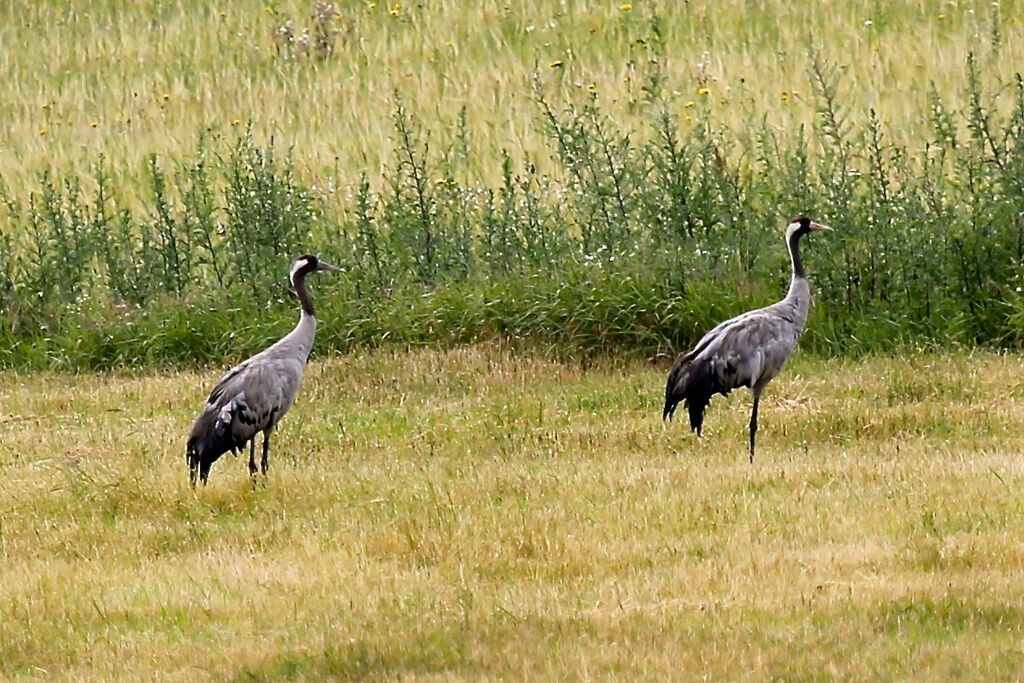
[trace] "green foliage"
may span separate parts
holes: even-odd
[[[236,279],[249,288],[253,296],[261,298],[279,290],[282,274],[286,274],[289,261],[300,254],[311,224],[317,219],[312,194],[296,178],[289,158],[282,163],[275,158],[273,140],[264,148],[257,147],[249,131],[237,139],[228,159],[224,212],[224,248],[233,266]],[[197,177],[196,182],[202,182],[205,178]]]
[[[949,104],[932,91],[925,101],[933,133],[921,151],[899,145],[874,109],[866,109],[863,129],[853,128],[841,70],[813,51],[808,60],[818,124],[811,130],[778,131],[763,123],[738,131],[714,121],[702,103],[681,103],[663,87],[654,29],[647,53],[642,97],[632,102],[647,124],[623,130],[592,91],[556,105],[538,82],[534,87],[536,122],[548,140],[547,158],[503,150],[499,183],[489,187],[473,169],[471,124],[464,108],[450,126],[450,140],[413,118],[396,92],[393,108],[393,158],[380,183],[363,171],[348,193],[314,188],[296,175],[290,156],[278,157],[272,139],[258,144],[250,128],[217,147],[203,134],[192,156],[175,160],[146,157],[150,191],[146,206],[128,206],[102,157],[95,162],[88,184],[58,169],[46,169],[26,201],[3,192],[6,221],[0,236],[0,363],[94,367],[207,360],[268,342],[294,315],[285,277],[290,259],[313,251],[344,266],[346,274],[318,279],[314,286],[325,324],[322,349],[381,343],[448,344],[501,336],[575,357],[613,350],[650,356],[680,352],[716,321],[780,297],[788,277],[788,260],[780,234],[790,216],[804,212],[836,227],[835,234],[809,240],[805,254],[817,298],[805,346],[826,353],[857,353],[900,346],[1018,345],[1024,337],[1021,261],[1024,248],[1024,82],[1019,75],[1003,89],[985,91],[973,56],[966,61],[963,102]]]

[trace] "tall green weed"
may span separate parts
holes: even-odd
[[[664,87],[654,25],[643,59],[641,94],[630,105],[647,123],[628,130],[585,88],[577,99],[557,101],[538,84],[533,93],[537,127],[546,134],[547,152],[504,149],[498,184],[487,185],[473,164],[472,125],[463,109],[455,122],[417,122],[395,94],[392,160],[379,179],[365,170],[314,189],[270,139],[260,141],[250,127],[225,143],[201,136],[191,157],[179,159],[146,158],[150,190],[145,206],[124,203],[111,170],[98,158],[86,180],[54,168],[41,172],[37,189],[22,199],[4,191],[0,229],[0,363],[97,367],[201,361],[253,351],[285,331],[295,312],[287,283],[288,262],[302,252],[316,252],[344,267],[345,273],[318,278],[313,286],[324,326],[320,349],[342,350],[361,343],[450,344],[497,336],[575,356],[614,351],[657,356],[679,352],[720,319],[781,297],[790,272],[781,230],[793,215],[804,212],[837,228],[835,234],[809,239],[804,252],[817,300],[805,347],[834,354],[945,344],[1015,345],[1024,340],[1024,82],[1019,75],[999,89],[985,90],[973,57],[966,62],[962,100],[946,103],[934,92],[921,96],[933,133],[919,148],[896,142],[885,121],[869,108],[854,128],[841,70],[812,51],[808,59],[818,123],[814,128],[780,132],[761,120],[735,131],[713,120],[701,102],[685,102]]]

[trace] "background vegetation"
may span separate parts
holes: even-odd
[[[838,229],[805,250],[818,301],[805,345],[829,353],[954,344],[1016,345],[1021,337],[1020,257],[1024,247],[1024,91],[1019,74],[1024,28],[1014,3],[894,2],[752,6],[741,2],[672,5],[568,3],[448,4],[151,2],[132,4],[95,2],[7,3],[0,11],[11,95],[2,106],[10,134],[0,154],[4,206],[0,213],[0,363],[6,365],[100,367],[203,360],[250,352],[285,330],[294,313],[285,278],[291,257],[310,250],[345,267],[348,274],[314,284],[325,324],[321,350],[382,343],[448,343],[500,336],[580,355],[611,347],[647,355],[676,352],[717,319],[779,297],[789,276],[780,231],[792,214],[806,213]]]

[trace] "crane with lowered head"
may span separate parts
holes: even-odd
[[[668,376],[663,419],[671,419],[679,402],[684,401],[688,410],[691,429],[700,436],[705,410],[714,394],[728,395],[732,389],[748,387],[754,397],[749,429],[750,463],[754,457],[759,398],[766,385],[780,372],[793,351],[806,323],[810,304],[810,289],[800,251],[800,238],[816,231],[833,231],[830,227],[816,223],[801,215],[792,220],[784,233],[792,264],[792,276],[787,296],[775,304],[745,313],[721,323],[705,334],[693,349],[676,363]]]
[[[270,347],[235,366],[222,377],[210,393],[203,411],[194,422],[187,442],[186,455],[190,473],[190,484],[194,489],[197,477],[206,485],[211,466],[220,456],[229,451],[236,454],[249,444],[249,473],[254,477],[257,471],[254,454],[256,435],[263,432],[261,470],[265,477],[267,472],[270,434],[294,402],[314,340],[317,322],[305,282],[306,276],[317,271],[341,269],[306,253],[293,261],[290,272],[290,281],[299,299],[301,307],[300,319],[292,331]]]

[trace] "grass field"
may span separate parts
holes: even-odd
[[[49,680],[512,679],[1005,679],[1024,671],[1023,356],[970,350],[959,344],[1019,345],[1024,336],[1024,165],[1024,17],[1020,1],[762,2],[337,2],[338,15],[305,0],[56,0],[0,2],[0,61],[5,73],[0,179],[0,678]],[[764,398],[756,463],[747,463],[748,397],[714,400],[703,439],[660,419],[668,350],[683,346],[710,323],[782,291],[788,271],[777,230],[799,211],[839,228],[806,254],[819,299],[803,349]],[[282,294],[289,261],[313,250],[349,269],[313,288],[326,324],[303,390],[272,445],[270,478],[254,487],[241,457],[218,461],[208,487],[192,492],[183,451],[188,427],[220,372],[292,324],[294,304]],[[833,357],[896,347],[908,355]],[[113,373],[74,374],[57,368],[117,368]]]
[[[328,23],[334,52],[325,60],[289,49],[274,37],[289,20],[296,35],[316,26],[310,1],[187,0],[125,4],[111,0],[36,2],[16,0],[0,6],[0,48],[10,87],[0,109],[10,131],[0,149],[0,172],[17,196],[35,185],[35,174],[44,168],[88,163],[103,153],[131,195],[145,192],[145,157],[151,153],[178,158],[194,149],[201,129],[224,135],[251,120],[261,140],[272,135],[286,147],[294,147],[299,164],[321,189],[347,191],[364,169],[375,183],[390,160],[394,133],[391,119],[396,93],[433,134],[435,144],[453,144],[461,110],[468,121],[471,175],[500,179],[500,149],[544,157],[531,93],[535,76],[552,98],[574,97],[592,90],[625,127],[647,84],[649,60],[657,59],[681,109],[688,101],[712,110],[711,121],[741,129],[765,116],[777,131],[813,123],[809,52],[816,49],[843,69],[843,108],[855,126],[863,123],[869,106],[877,110],[899,145],[920,146],[928,125],[925,109],[930,88],[948,100],[962,88],[966,54],[977,53],[986,75],[1009,77],[1024,60],[1024,30],[1019,1],[969,2],[942,0],[859,3],[752,3],[745,0],[682,4],[521,1],[509,3],[462,3],[338,2],[339,14]]]
[[[564,364],[483,344],[446,351],[376,351],[314,361],[302,393],[272,447],[270,478],[254,490],[242,458],[218,461],[207,488],[191,492],[183,452],[188,427],[217,371],[101,375],[3,373],[0,377],[0,633],[0,673],[9,678],[76,679],[532,678],[892,679],[1011,678],[1024,668],[1024,517],[1022,513],[1024,394],[1021,357],[978,352],[840,361],[798,356],[771,387],[762,408],[757,462],[746,462],[746,394],[712,402],[704,440],[659,419],[666,368],[645,363]]]

